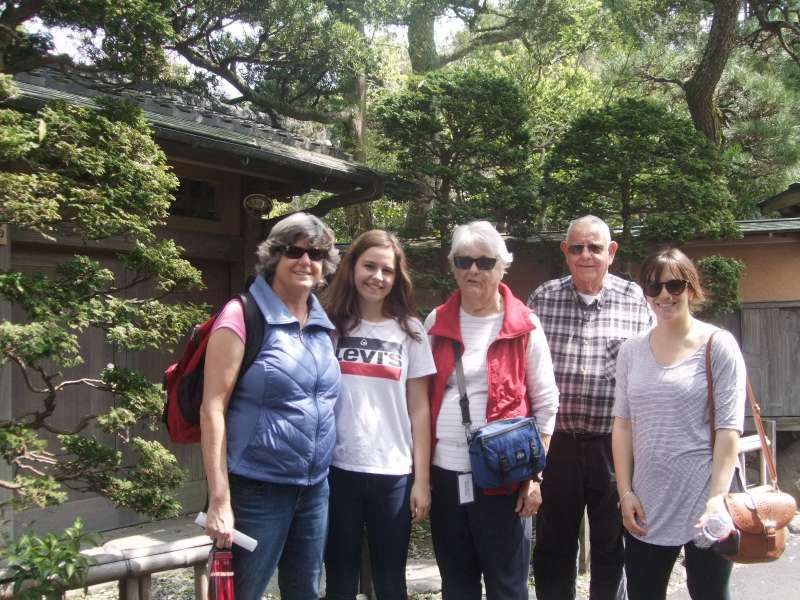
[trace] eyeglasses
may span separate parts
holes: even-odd
[[[605,245],[591,243],[589,244],[573,244],[567,246],[568,253],[575,256],[583,255],[584,248],[588,248],[590,253],[594,255],[599,255],[603,253],[605,249]]]
[[[314,248],[311,247],[307,248],[295,245],[287,245],[278,249],[278,251],[288,258],[295,259],[301,258],[304,254],[308,254],[309,259],[313,261],[321,261],[328,255],[328,249]]]
[[[498,259],[492,257],[482,256],[477,258],[473,258],[468,256],[454,256],[453,261],[456,268],[463,270],[469,270],[474,262],[476,264],[478,269],[485,271],[493,269]]]
[[[673,279],[663,282],[658,282],[654,281],[648,282],[644,285],[644,293],[649,297],[656,297],[661,293],[662,287],[666,287],[668,294],[676,296],[684,292],[688,284],[687,280]]]

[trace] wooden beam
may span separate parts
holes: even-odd
[[[161,228],[156,232],[161,237],[170,238],[185,249],[184,257],[191,258],[236,262],[242,259],[243,247],[241,238],[228,235],[165,229]],[[132,250],[135,246],[132,241],[121,236],[117,236],[97,242],[84,240],[76,236],[60,236],[55,240],[50,240],[31,230],[12,227],[10,238],[15,244],[53,248],[57,247],[68,250],[89,252],[93,251],[124,252]]]

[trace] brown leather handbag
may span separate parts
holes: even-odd
[[[766,436],[758,405],[748,376],[747,383],[747,393],[752,415],[761,443],[761,451],[767,463],[771,484],[750,488],[742,492],[732,492],[725,495],[724,502],[732,519],[739,537],[738,551],[734,554],[720,554],[733,562],[745,563],[770,562],[776,560],[783,554],[785,547],[786,528],[796,513],[797,507],[795,500],[791,495],[780,491],[778,487],[777,473],[772,453],[767,445]],[[707,344],[706,353],[706,368],[708,384],[708,398],[712,446],[712,453],[715,439],[715,408],[713,398],[713,382],[711,366],[711,355],[712,335]]]

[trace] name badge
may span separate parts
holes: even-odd
[[[462,505],[474,502],[474,489],[471,471],[467,473],[460,473],[458,476],[459,504]]]

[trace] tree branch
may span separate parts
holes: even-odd
[[[92,421],[96,420],[96,415],[87,415],[72,429],[61,429],[53,426],[45,422],[41,424],[41,428],[56,435],[76,435],[85,429]]]
[[[9,74],[15,74],[29,71],[43,67],[55,67],[62,68],[75,66],[73,60],[66,54],[53,55],[47,54],[38,55],[22,60],[6,64],[5,72]]]
[[[464,46],[447,55],[439,55],[438,60],[438,68],[463,58],[480,48],[501,43],[512,41],[521,37],[523,32],[515,28],[489,32],[480,35]]]
[[[47,394],[51,392],[46,389],[36,388],[31,381],[28,371],[28,366],[22,358],[10,352],[6,354],[11,360],[17,364],[21,371],[27,387],[29,391],[39,394]]]
[[[170,48],[178,53],[191,63],[212,73],[225,80],[231,85],[247,100],[261,107],[272,110],[291,118],[304,121],[314,121],[326,124],[345,123],[353,116],[353,109],[348,109],[328,112],[294,106],[284,100],[264,92],[256,92],[233,70],[224,68],[210,59],[184,44],[180,43]]]
[[[680,80],[655,76],[643,71],[639,71],[639,76],[642,81],[647,81],[647,82],[677,86],[683,90],[685,90],[685,82]]]
[[[98,379],[84,378],[80,379],[63,381],[56,386],[55,389],[58,393],[65,388],[70,386],[83,384],[89,387],[103,391],[111,391],[111,388],[104,384],[103,381]]]

